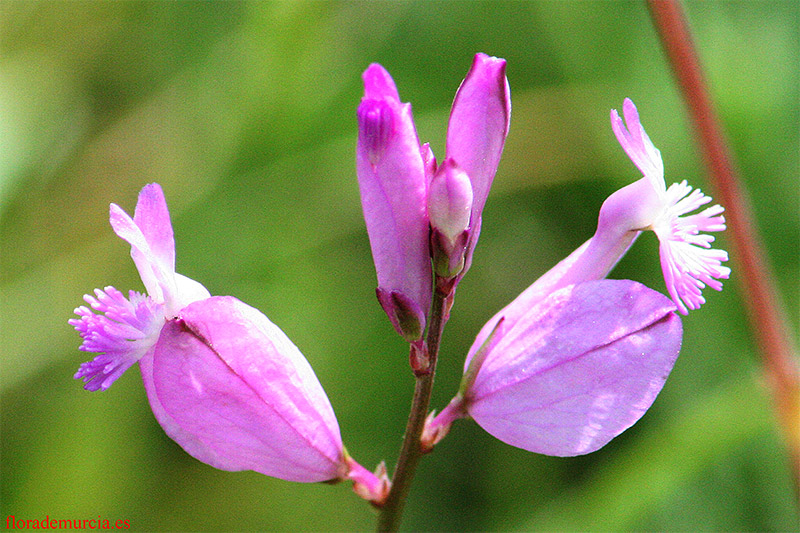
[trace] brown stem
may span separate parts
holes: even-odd
[[[760,245],[749,204],[731,159],[704,80],[699,60],[680,3],[674,0],[648,0],[649,10],[689,109],[712,181],[726,210],[726,217],[731,234],[731,239],[741,275],[737,276],[744,294],[743,302],[746,306],[773,397],[779,421],[783,429],[791,458],[795,487],[800,495],[800,375],[795,358],[797,352],[789,335],[786,318],[778,300],[769,266]]]
[[[400,453],[392,481],[391,489],[387,498],[380,511],[377,530],[381,532],[390,532],[397,531],[406,499],[419,462],[423,454],[420,444],[420,439],[429,407],[440,341],[444,324],[446,297],[438,291],[434,291],[431,312],[431,318],[426,341],[429,359],[429,372],[417,376],[412,404]]]

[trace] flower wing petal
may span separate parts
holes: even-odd
[[[223,467],[229,470],[254,470],[267,475],[293,481],[323,481],[338,478],[342,457],[342,445],[338,425],[331,406],[310,365],[286,335],[257,310],[231,297],[214,297],[191,304],[182,310],[179,318],[168,322],[155,350],[153,365],[153,383],[158,400],[166,412],[185,434],[191,435],[220,458],[224,458]],[[205,461],[205,456],[195,457]]]
[[[600,280],[567,287],[551,294],[521,319],[492,349],[481,368],[469,394],[468,411],[479,425],[504,442],[534,452],[560,456],[585,454],[598,449],[638,420],[650,406],[661,389],[678,356],[682,333],[680,319],[673,313],[674,305],[665,297],[637,283],[626,280]]]

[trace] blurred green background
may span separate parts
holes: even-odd
[[[370,530],[376,514],[344,485],[294,484],[248,472],[223,473],[193,459],[167,438],[151,414],[137,369],[130,370],[106,393],[87,393],[71,376],[86,358],[68,321],[84,293],[108,285],[142,291],[128,248],[108,226],[108,204],[113,201],[132,213],[140,187],[155,180],[164,186],[176,232],[178,271],[205,284],[213,294],[229,294],[259,308],[287,333],[310,360],[336,411],[346,446],[367,468],[396,461],[413,385],[403,344],[374,299],[375,276],[360,208],[354,165],[355,111],[362,92],[360,73],[373,61],[391,71],[403,100],[412,102],[420,136],[442,157],[448,112],[455,91],[478,51],[507,58],[513,103],[511,131],[488,205],[473,267],[461,285],[445,338],[432,406],[441,410],[456,390],[464,355],[479,328],[492,314],[593,233],[599,206],[608,194],[640,177],[610,132],[608,113],[631,96],[665,162],[668,183],[684,179],[711,194],[687,118],[643,2],[40,2],[3,0],[0,5],[0,183],[2,370],[2,451],[0,518],[124,518],[138,531]],[[685,319],[682,355],[658,400],[640,422],[605,448],[588,456],[565,459],[534,455],[497,442],[472,422],[460,422],[421,466],[407,506],[405,530],[793,530],[799,519],[783,448],[740,299],[736,256],[724,292],[707,291],[708,304]],[[800,285],[799,242],[800,2],[688,2],[686,7],[716,103],[753,203],[754,211],[797,340]],[[611,276],[635,279],[664,292],[654,235],[646,234]]]

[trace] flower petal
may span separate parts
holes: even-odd
[[[171,317],[181,308],[194,301],[209,297],[209,293],[202,285],[195,281],[175,273],[175,247],[172,227],[166,202],[161,188],[156,182],[147,185],[141,190],[133,219],[118,205],[112,203],[110,207],[110,223],[116,234],[131,245],[131,254],[149,296],[158,302],[165,303],[165,313]]]
[[[163,191],[158,183],[151,183],[143,187],[139,194],[133,220],[144,236],[154,256],[165,270],[175,272],[175,247],[173,231],[166,201]]]
[[[506,137],[509,131],[511,107],[510,90],[505,74],[506,60],[480,53],[475,56],[472,67],[456,93],[452,108],[447,131],[446,157],[453,160],[468,175],[472,185],[473,199],[471,214],[472,226],[466,256],[466,263],[461,276],[469,269],[473,253],[479,236],[483,211],[502,153]]]
[[[612,128],[620,144],[631,160],[651,183],[656,191],[661,195],[666,190],[663,163],[660,152],[652,143],[641,124],[636,107],[630,99],[625,98],[623,105],[626,127],[616,110],[611,110],[611,118]]]
[[[661,389],[678,355],[682,336],[680,320],[673,312],[674,306],[667,298],[635,282],[624,280],[601,280],[570,286],[553,293],[533,308],[490,350],[466,398],[468,412],[480,426],[504,442],[534,452],[560,456],[585,454],[598,449],[638,420],[650,406]]]
[[[472,211],[474,220],[479,218],[482,212],[501,157],[510,122],[511,105],[509,85],[505,75],[506,60],[479,53],[474,58],[473,65],[456,93],[452,108],[447,131],[446,157],[455,161],[469,176],[472,184],[474,199]]]
[[[182,310],[178,319],[169,321],[155,348],[153,363],[153,386],[161,406],[182,431],[176,440],[192,454],[181,438],[187,434],[213,453],[212,463],[203,453],[195,457],[225,470],[252,470],[271,476],[293,481],[322,481],[338,478],[342,473],[343,449],[337,421],[327,397],[309,364],[285,334],[257,310],[231,297],[213,297],[191,304]]]
[[[420,327],[414,330],[424,331],[426,312],[430,304],[432,278],[428,245],[429,226],[426,205],[426,171],[409,104],[401,104],[391,77],[380,65],[373,64],[364,73],[365,94],[358,109],[359,133],[357,148],[357,171],[362,204],[378,279],[378,288],[384,292],[401,294],[413,303],[413,307],[424,311],[415,321]],[[398,329],[401,336],[409,334]]]
[[[146,238],[134,220],[117,205],[112,203],[110,207],[110,222],[113,229],[116,234],[131,245],[131,255],[139,273],[148,295],[157,301],[163,303],[174,295],[174,269],[164,264],[151,248]]]

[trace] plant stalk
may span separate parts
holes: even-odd
[[[673,0],[647,0],[651,16],[688,107],[709,172],[712,184],[717,190],[725,211],[733,246],[732,255],[738,262],[741,275],[737,277],[761,357],[779,423],[782,427],[792,465],[795,488],[800,497],[800,373],[796,358],[798,352],[791,339],[785,313],[779,302],[768,262],[760,244],[748,201],[731,158],[704,80],[700,63],[680,2]]]
[[[429,359],[429,372],[416,378],[415,389],[410,412],[400,453],[392,481],[391,489],[387,498],[380,511],[377,528],[378,532],[394,532],[398,530],[404,505],[419,462],[423,454],[420,444],[420,439],[429,407],[435,374],[438,352],[445,321],[446,305],[446,296],[435,289],[431,307],[431,317],[426,340]]]

